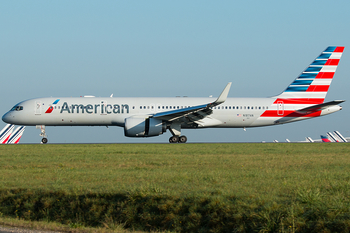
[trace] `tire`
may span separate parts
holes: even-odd
[[[187,141],[187,137],[185,136],[181,136],[179,139],[179,143],[186,143]]]
[[[173,136],[169,138],[169,142],[171,143],[175,143],[179,142],[179,137],[177,136]]]

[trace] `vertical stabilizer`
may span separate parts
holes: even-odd
[[[286,103],[303,104],[318,104],[323,103],[342,55],[345,47],[335,46],[330,46],[325,49],[294,81],[294,82],[289,85],[286,90],[276,97],[282,101]]]
[[[0,132],[0,143],[2,144],[6,144],[8,141],[10,137],[15,126],[11,124],[7,124]]]
[[[322,141],[323,142],[333,142],[326,136],[322,135],[320,136]]]
[[[25,129],[25,126],[20,126],[22,127],[17,127],[13,132],[7,143],[10,144],[17,144],[21,138]]]
[[[331,141],[332,142],[338,142],[337,138],[330,132],[327,132],[328,137]]]
[[[338,137],[339,138],[339,142],[347,142],[347,141],[339,131],[334,131],[334,135]]]

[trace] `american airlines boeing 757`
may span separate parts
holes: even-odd
[[[181,129],[212,128],[240,128],[257,127],[288,123],[326,115],[343,109],[339,104],[345,100],[324,101],[344,49],[344,47],[330,46],[323,51],[280,95],[267,98],[227,98],[231,86],[229,82],[221,94],[216,100],[212,98],[192,98],[186,97],[164,98],[122,98],[108,97],[104,98],[89,96],[72,98],[41,98],[26,100],[17,104],[2,117],[3,121],[10,124],[33,126],[41,129],[42,143],[47,143],[47,138],[44,126],[122,126],[126,137],[147,137],[158,136],[169,130],[172,135],[169,140],[170,143],[186,143],[187,137],[181,134]]]

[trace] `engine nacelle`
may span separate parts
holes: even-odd
[[[158,136],[166,132],[166,125],[163,121],[158,119],[150,118],[147,116],[133,116],[135,117],[130,117],[125,119],[125,123],[124,130],[125,136],[130,137],[147,137]]]

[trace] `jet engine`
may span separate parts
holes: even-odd
[[[130,117],[125,119],[125,123],[124,130],[125,136],[130,137],[145,137],[158,136],[166,132],[166,125],[163,121],[158,119],[150,118],[147,116],[133,116],[135,117]]]

